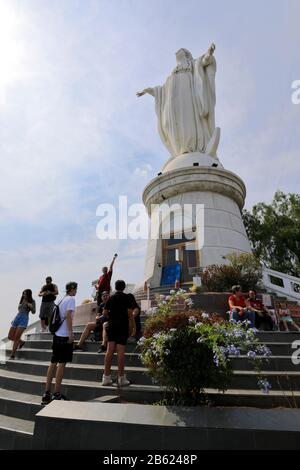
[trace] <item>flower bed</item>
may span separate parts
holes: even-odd
[[[239,324],[225,321],[216,315],[191,310],[192,304],[188,301],[189,295],[182,290],[178,292],[171,291],[167,298],[159,297],[157,307],[145,324],[144,334],[139,343],[141,347],[141,360],[155,381],[166,389],[164,404],[181,405],[186,406],[204,404],[207,400],[205,388],[214,388],[224,392],[229,388],[233,372],[232,367],[231,356],[245,355],[253,364],[254,369],[258,372],[258,385],[266,394],[271,386],[260,374],[262,361],[270,355],[270,350],[256,339],[256,330],[249,329],[247,323]],[[190,306],[189,310],[183,313],[172,313],[172,309],[179,299],[183,300]]]

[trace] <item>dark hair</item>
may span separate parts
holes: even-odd
[[[68,293],[72,290],[77,288],[78,284],[77,283],[72,281],[73,282],[68,282],[66,285],[66,293]]]
[[[256,296],[257,294],[257,293],[255,289],[250,289],[249,292],[254,292],[255,294]]]
[[[24,299],[24,293],[27,297],[27,299],[29,303],[32,303],[33,301],[32,294],[32,290],[30,289],[25,289],[22,294],[21,297],[19,304],[23,304],[22,303]]]
[[[117,280],[115,283],[115,289],[118,291],[124,291],[126,287],[126,285],[124,281],[122,280]]]
[[[241,286],[239,285],[234,285],[233,287],[232,285],[232,291],[234,295],[236,292],[241,290]]]
[[[51,276],[47,276],[46,278],[46,282],[48,279],[51,280],[52,283],[52,277]]]

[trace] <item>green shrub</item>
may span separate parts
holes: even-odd
[[[244,292],[258,287],[262,278],[262,268],[260,262],[251,254],[245,253],[239,254],[233,253],[224,257],[228,260],[228,264],[218,265],[211,265],[205,268],[205,270],[200,274],[205,290],[211,292],[220,292],[229,291],[233,285],[239,284]]]

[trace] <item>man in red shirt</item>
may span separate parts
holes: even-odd
[[[99,278],[98,283],[96,288],[97,292],[97,300],[98,308],[102,302],[102,293],[105,291],[109,293],[110,293],[111,287],[110,285],[113,271],[113,266],[115,261],[117,257],[117,254],[115,254],[109,268],[105,267],[102,268],[102,273],[103,273]]]
[[[242,322],[246,320],[250,321],[250,328],[255,328],[255,312],[248,308],[245,298],[242,296],[241,287],[238,285],[232,287],[233,296],[232,294],[228,299],[230,310],[230,318],[238,322]]]
[[[249,296],[246,302],[249,310],[251,310],[255,313],[256,319],[256,327],[260,329],[268,331],[272,331],[274,326],[273,320],[269,314],[267,309],[264,305],[261,300],[256,297],[256,290],[249,290]]]

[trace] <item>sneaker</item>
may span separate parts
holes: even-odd
[[[12,354],[9,359],[12,360],[16,359],[15,358],[15,355]]]
[[[59,392],[57,392],[53,394],[52,399],[55,400],[61,400],[68,401],[69,399],[64,395]]]
[[[84,348],[79,346],[80,345],[75,345],[74,347],[74,351],[79,351],[83,352],[84,350]]]
[[[117,380],[118,386],[122,387],[120,386],[127,386],[131,384],[132,383],[128,380],[127,379],[125,375],[124,376],[118,377],[118,382]]]
[[[107,346],[103,345],[101,345],[100,349],[98,351],[99,354],[103,352],[106,352],[107,350]]]
[[[108,386],[113,384],[113,382],[111,376],[112,375],[106,376],[103,374],[102,381],[102,386]]]
[[[49,404],[52,400],[52,397],[50,392],[48,391],[46,391],[42,397],[41,405],[45,405]]]

